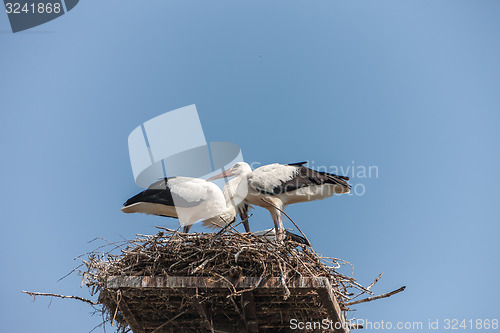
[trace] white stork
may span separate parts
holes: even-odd
[[[191,226],[196,222],[202,220],[205,226],[219,228],[223,227],[236,219],[236,210],[231,200],[227,202],[221,189],[215,184],[199,178],[181,177],[170,177],[161,180],[152,184],[149,188],[127,200],[121,210],[125,213],[142,213],[169,217],[178,218],[180,225],[184,227],[184,232],[188,232]]]
[[[247,204],[259,206],[268,209],[273,219],[278,240],[283,241],[285,234],[281,217],[281,212],[287,205],[297,203],[323,199],[338,194],[350,192],[350,186],[347,182],[350,178],[311,169],[303,166],[306,162],[290,164],[273,164],[262,166],[252,171],[249,165],[244,162],[238,162],[229,169],[209,179],[212,180],[224,177],[235,177],[228,182],[228,189],[237,200],[243,199]]]

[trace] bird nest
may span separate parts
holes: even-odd
[[[320,256],[309,246],[291,241],[280,243],[266,237],[259,237],[249,233],[240,233],[225,229],[217,233],[184,233],[164,228],[156,235],[138,235],[136,239],[109,243],[114,248],[110,251],[96,250],[88,255],[88,260],[84,260],[87,269],[80,272],[92,295],[99,294],[98,302],[101,306],[105,321],[117,325],[117,332],[169,332],[172,326],[179,331],[213,330],[213,322],[227,322],[226,331],[251,331],[252,320],[259,322],[260,331],[285,331],[289,325],[286,318],[298,318],[310,320],[326,318],[330,315],[312,295],[322,296],[313,289],[295,289],[293,282],[302,281],[325,281],[331,295],[343,321],[350,305],[365,301],[352,301],[363,294],[373,294],[370,289],[380,276],[369,287],[364,287],[349,276],[339,272],[340,268],[348,263],[340,259]],[[237,300],[250,293],[253,301],[259,304],[244,317],[245,309]],[[202,280],[212,282],[211,287],[204,288],[195,284]],[[274,283],[275,289],[264,289],[260,287]],[[276,303],[280,313],[273,313],[277,307],[265,307]],[[244,287],[239,283],[243,280],[251,282]],[[369,297],[367,301],[388,295]],[[214,285],[220,288],[215,293]],[[209,313],[207,307],[213,308]]]
[[[351,264],[340,259],[318,255],[310,246],[290,240],[280,243],[267,237],[257,236],[251,233],[238,233],[229,225],[216,234],[188,234],[165,228],[156,235],[137,235],[136,239],[117,242],[110,242],[87,254],[89,259],[83,260],[87,270],[77,270],[83,277],[82,283],[88,286],[92,295],[98,295],[97,302],[77,296],[67,296],[51,293],[22,291],[32,296],[46,296],[80,300],[90,304],[103,315],[103,322],[96,327],[116,324],[116,332],[152,333],[171,332],[293,332],[291,319],[322,325],[330,318],[330,328],[315,326],[305,331],[320,329],[324,332],[349,332],[349,328],[360,328],[346,320],[346,315],[353,305],[391,296],[404,290],[404,286],[391,292],[356,300],[360,295],[373,295],[371,289],[380,278],[382,273],[366,288],[351,277],[339,272],[342,266]]]

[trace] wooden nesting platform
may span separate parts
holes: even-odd
[[[108,301],[106,305],[125,321],[134,333],[193,332],[291,332],[304,331],[290,329],[290,320],[295,319],[304,322],[320,322],[326,319],[333,321],[341,329],[325,330],[315,330],[315,332],[349,332],[343,315],[328,279],[324,277],[296,277],[286,281],[290,297],[284,297],[287,292],[283,286],[281,278],[265,278],[260,281],[255,277],[241,277],[234,279],[192,276],[163,276],[159,277],[143,276],[112,276],[107,278],[106,286],[101,293],[101,298]]]

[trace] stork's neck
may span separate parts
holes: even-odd
[[[247,193],[246,188],[241,185],[245,185],[247,180],[248,174],[251,172],[247,172],[237,175],[228,181],[224,187],[223,192],[226,200],[226,204],[233,206],[238,206],[243,203]]]

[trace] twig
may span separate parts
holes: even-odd
[[[46,296],[62,298],[69,299],[74,299],[91,304],[92,305],[97,305],[101,303],[96,302],[77,296],[69,296],[56,294],[50,293],[33,292],[25,291],[21,291],[24,293],[34,297],[35,300],[36,298],[36,296]]]
[[[59,282],[65,278],[73,273],[73,272],[77,271],[80,267],[84,265],[85,264],[80,264],[80,265],[74,268],[72,268],[74,269],[56,281]]]
[[[366,289],[369,290],[379,281],[383,274],[382,272]]]
[[[357,301],[345,303],[344,305],[347,306],[368,302],[380,299],[389,297],[405,290],[406,286],[404,286],[400,288],[391,292],[387,293],[377,296],[370,297]]]
[[[115,311],[113,317],[111,321],[111,325],[112,327],[115,320],[116,316],[117,315],[120,304],[122,298],[121,294],[121,290],[118,290],[116,297],[116,306]]]
[[[287,300],[291,294],[291,293],[287,286],[286,279],[286,273],[284,273],[284,270],[281,264],[282,263],[278,261],[278,265],[280,269],[281,275],[280,273],[281,279],[281,281],[285,292],[284,299],[285,300]]]

